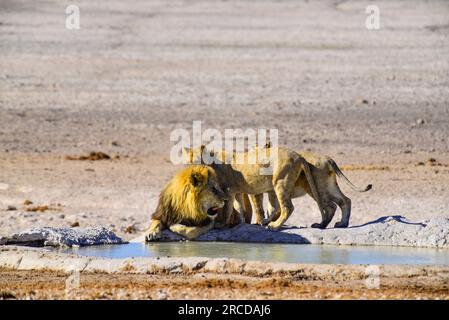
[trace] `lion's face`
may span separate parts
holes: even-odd
[[[216,175],[213,169],[207,167],[207,175],[196,172],[192,172],[190,182],[193,188],[197,191],[196,196],[196,200],[199,205],[197,208],[200,210],[203,216],[214,217],[218,214],[223,207],[228,197],[219,185]]]
[[[198,225],[216,216],[224,206],[225,202],[228,198],[227,194],[223,191],[219,185],[216,173],[214,169],[208,166],[202,165],[191,165],[178,172],[169,182],[161,193],[158,206],[152,217],[153,219],[162,221],[165,225],[169,226],[175,223],[187,222],[193,225]]]

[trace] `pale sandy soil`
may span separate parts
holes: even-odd
[[[342,188],[353,201],[352,224],[363,223],[385,215],[401,215],[417,220],[438,216],[449,216],[449,40],[449,1],[376,1],[381,10],[381,31],[369,31],[364,27],[366,2],[360,1],[108,1],[107,5],[95,1],[77,0],[81,12],[81,29],[75,32],[64,28],[66,2],[5,0],[0,2],[0,235],[16,232],[32,226],[58,226],[103,224],[128,239],[136,235],[125,233],[126,227],[135,226],[137,231],[146,226],[164,182],[178,169],[169,162],[170,132],[175,128],[191,128],[193,120],[203,120],[205,128],[279,128],[281,143],[297,150],[313,150],[331,155],[341,165],[355,165],[360,170],[347,170],[347,175],[357,184],[373,183],[374,190],[365,194],[355,194],[342,183]],[[311,199],[294,200],[296,210],[288,223],[305,226],[319,220],[319,212]],[[83,155],[91,151],[102,151],[121,159],[90,162],[64,160],[67,155]],[[33,205],[50,205],[54,210],[27,212]],[[441,165],[415,165],[432,157]],[[25,199],[34,204],[23,206]],[[18,210],[7,211],[9,205]]]

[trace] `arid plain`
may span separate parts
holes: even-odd
[[[162,186],[179,167],[170,163],[170,133],[177,128],[191,129],[193,120],[201,120],[204,128],[215,128],[223,132],[227,128],[274,128],[279,130],[279,143],[296,150],[311,150],[332,156],[352,181],[357,185],[373,184],[373,191],[356,194],[342,182],[342,189],[353,201],[352,225],[365,223],[386,215],[401,215],[412,220],[449,216],[449,3],[445,1],[156,1],[76,1],[81,13],[80,30],[67,30],[65,24],[67,3],[55,0],[43,1],[3,0],[0,4],[0,236],[35,226],[75,226],[104,225],[129,240],[147,226]],[[287,223],[305,227],[320,219],[319,211],[311,198],[294,199],[295,211]],[[367,30],[365,7],[375,3],[380,9],[380,30]],[[112,158],[102,160],[68,160],[92,152],[103,152]]]

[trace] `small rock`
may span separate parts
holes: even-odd
[[[44,212],[50,210],[56,210],[56,208],[46,205],[41,205],[39,206],[27,207],[25,210],[29,212]]]
[[[135,225],[131,225],[131,226],[126,227],[124,231],[126,233],[132,234],[137,232],[138,231]]]
[[[27,200],[24,201],[23,205],[29,205],[33,204],[33,202],[27,199]]]
[[[369,104],[369,101],[365,99],[361,98],[360,98],[356,100],[356,104],[358,105],[365,104]]]
[[[8,205],[7,210],[8,211],[16,211],[17,209],[17,207],[13,205]]]
[[[429,158],[427,161],[428,165],[429,165],[433,166],[437,164],[437,160],[434,158]]]
[[[416,122],[417,125],[421,125],[425,124],[425,120],[420,118],[421,119],[417,119]]]
[[[93,151],[88,154],[89,155],[75,156],[66,156],[65,159],[68,160],[79,160],[83,161],[87,160],[91,161],[106,160],[110,160],[111,158],[111,156],[103,152],[97,152]]]
[[[78,221],[76,221],[70,224],[70,225],[72,228],[77,227],[81,226],[80,225]]]
[[[121,244],[125,242],[111,231],[103,227],[79,228],[76,229],[70,228],[37,227],[39,228],[32,228],[5,238],[0,238],[0,244],[3,240],[4,244],[12,243],[16,244],[21,243],[29,245],[33,243],[39,246],[80,246],[104,244]]]

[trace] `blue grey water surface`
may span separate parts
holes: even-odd
[[[150,257],[186,257],[233,258],[254,261],[261,261],[316,264],[411,264],[434,265],[449,265],[449,249],[382,246],[362,246],[286,244],[243,243],[217,242],[202,242],[189,241],[185,242],[158,242],[146,244],[142,243],[131,243],[120,245],[111,245],[89,246],[77,248],[58,249],[66,253],[74,253],[79,255],[109,258]]]

